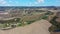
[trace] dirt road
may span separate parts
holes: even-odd
[[[23,27],[17,27],[13,29],[7,30],[3,31],[5,30],[0,30],[0,34],[50,34],[50,31],[49,33],[48,29],[51,25],[48,21],[44,20],[39,20],[41,21],[37,21],[29,25],[27,25]]]

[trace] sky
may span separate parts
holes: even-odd
[[[60,6],[60,0],[0,0],[0,6]]]

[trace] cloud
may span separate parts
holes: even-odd
[[[41,4],[45,2],[45,0],[35,0],[37,1],[33,3],[36,5]]]
[[[18,3],[18,0],[17,1],[15,0],[9,0],[7,3],[7,0],[0,0],[0,5],[7,6],[14,6],[14,3],[18,5],[19,1]],[[45,0],[36,0],[36,2],[32,3],[28,3],[29,6],[34,6],[36,3],[36,5],[40,3],[44,3]]]
[[[44,0],[37,0],[38,3],[44,3]]]
[[[5,0],[0,0],[0,5],[3,6],[11,6],[11,4],[10,4],[12,1],[8,1],[11,2],[9,3]]]
[[[6,1],[4,0],[0,0],[0,4],[6,4]]]

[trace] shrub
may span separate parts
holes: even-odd
[[[47,19],[49,17],[45,15],[40,18],[42,19]]]
[[[46,14],[45,12],[45,15],[53,15],[54,13],[50,11],[49,10]]]
[[[36,21],[34,20],[30,20],[32,21],[27,21],[27,24],[30,24]]]
[[[59,30],[60,30],[60,22],[59,24],[56,20],[56,18],[59,18],[55,16],[50,22],[51,24],[55,26],[56,27],[52,29]]]

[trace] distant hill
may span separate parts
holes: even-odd
[[[57,8],[60,9],[60,5],[59,7],[57,6],[58,7],[54,6],[29,6],[31,7],[27,6],[0,6],[0,11],[4,11],[6,9],[28,9],[28,8],[32,9],[43,8],[51,8],[49,9],[53,8]]]
[[[55,8],[57,6],[0,6],[0,8]]]

